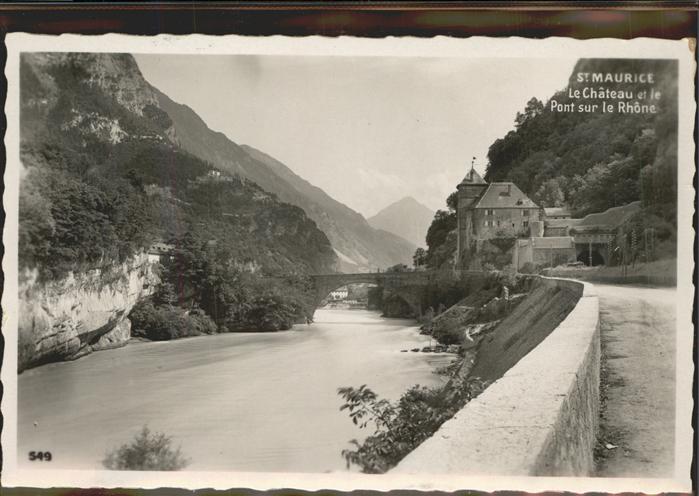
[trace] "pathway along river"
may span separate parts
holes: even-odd
[[[401,353],[401,349],[426,346],[431,339],[419,335],[413,321],[380,318],[377,312],[358,310],[321,310],[316,311],[315,324],[295,326],[290,332],[225,334],[166,342],[134,343],[119,349],[94,353],[77,361],[51,364],[23,372],[18,378],[18,461],[24,467],[42,463],[42,468],[101,468],[101,460],[109,449],[131,440],[143,425],[171,435],[191,462],[187,469],[196,470],[320,472],[346,469],[340,453],[352,438],[362,439],[369,433],[354,426],[345,411],[339,412],[343,400],[336,394],[337,387],[367,384],[382,397],[394,400],[415,383],[431,387],[444,381],[432,371],[454,359],[448,354]],[[52,462],[28,462],[28,452],[51,451]]]

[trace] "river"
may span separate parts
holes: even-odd
[[[168,342],[131,343],[120,349],[97,352],[73,362],[50,364],[23,372],[18,379],[18,460],[21,467],[35,466],[27,460],[29,451],[51,451],[53,461],[42,464],[42,468],[100,469],[106,451],[131,440],[143,425],[169,435],[191,461],[188,470],[322,472],[346,469],[340,450],[350,447],[347,441],[370,434],[354,426],[345,411],[338,411],[343,401],[336,393],[337,387],[368,385],[380,396],[394,400],[414,384],[433,386],[444,382],[432,371],[454,359],[448,354],[402,353],[402,349],[426,346],[431,338],[419,335],[414,321],[381,318],[377,312],[358,310],[319,309],[312,325],[297,325],[290,331],[274,333],[240,333],[198,337]]]

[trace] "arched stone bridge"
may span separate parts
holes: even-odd
[[[421,302],[424,287],[439,278],[442,282],[449,279],[457,280],[466,275],[483,273],[476,271],[450,271],[416,271],[394,272],[340,273],[311,275],[315,289],[315,303],[317,308],[331,291],[346,285],[364,283],[375,284],[383,289],[385,296],[397,296],[401,298],[409,305],[416,315],[422,314]]]

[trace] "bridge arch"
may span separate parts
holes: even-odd
[[[382,286],[382,279],[379,273],[371,273],[345,274],[340,273],[336,274],[330,274],[316,275],[312,276],[315,288],[315,304],[316,309],[324,299],[334,290],[347,285],[364,283],[373,284],[378,286]]]
[[[594,244],[590,245],[587,244],[583,245],[576,245],[577,251],[577,261],[581,262],[588,266],[592,266],[605,265],[607,262],[606,258],[607,254],[606,245]]]
[[[410,307],[415,316],[419,316],[422,310],[421,305],[422,295],[424,288],[429,282],[434,274],[429,271],[405,271],[401,272],[380,272],[347,274],[343,273],[311,275],[315,288],[315,308],[317,308],[326,296],[333,290],[346,285],[364,283],[373,284],[381,288],[384,298],[399,298]],[[458,274],[449,272],[451,277],[458,277]]]

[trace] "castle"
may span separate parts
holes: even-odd
[[[542,208],[533,201],[512,182],[498,182],[488,183],[474,170],[473,165],[464,178],[457,186],[457,235],[456,268],[479,269],[490,258],[499,257],[500,266],[504,260],[518,269],[528,263],[550,266],[578,261],[588,265],[607,264],[609,259],[611,243],[617,238],[619,227],[638,206],[633,204],[613,208],[602,214],[591,214],[583,219],[572,219],[567,211],[561,208]]]
[[[458,260],[463,260],[463,254],[469,251],[479,251],[481,241],[496,238],[516,238],[529,235],[532,229],[541,230],[541,209],[512,182],[502,182],[486,183],[483,179],[472,167],[457,188],[458,201],[457,220],[457,246]]]

